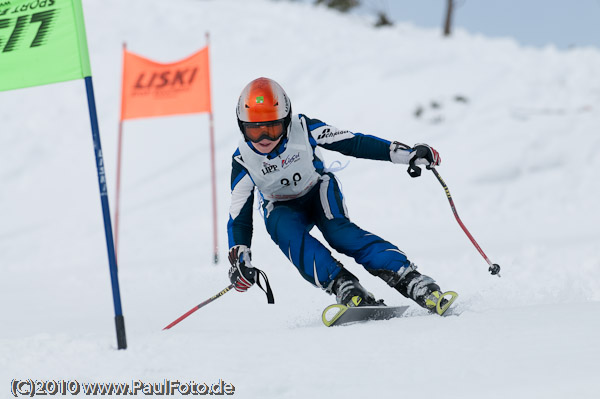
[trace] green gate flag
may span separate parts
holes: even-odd
[[[90,66],[81,0],[0,0],[0,91],[22,88],[84,78],[92,75]]]

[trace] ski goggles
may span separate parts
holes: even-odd
[[[271,141],[275,141],[282,137],[284,130],[284,119],[266,122],[242,122],[243,133],[247,140],[257,143],[265,139]]]

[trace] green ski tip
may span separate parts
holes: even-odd
[[[456,292],[452,291],[448,291],[441,294],[439,299],[436,305],[436,312],[438,315],[443,316],[456,299],[457,299],[458,295]],[[441,303],[443,298],[446,298],[447,302],[442,305],[441,307]]]

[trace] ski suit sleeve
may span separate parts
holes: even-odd
[[[229,211],[229,219],[227,227],[229,247],[230,248],[236,245],[245,245],[249,248],[251,244],[253,229],[253,224],[252,215],[254,199],[254,184],[246,168],[234,159],[240,155],[238,149],[232,158],[231,193],[231,203]]]
[[[391,154],[394,150],[396,146],[391,142],[371,135],[367,135],[360,133],[355,133],[348,130],[341,130],[333,126],[327,124],[317,119],[313,119],[306,117],[306,122],[311,138],[317,145],[329,150],[340,152],[342,154],[359,158],[388,161],[392,161]],[[402,150],[407,152],[407,159],[410,152],[409,150]]]

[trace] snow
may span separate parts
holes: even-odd
[[[132,51],[165,63],[183,58],[205,45],[205,32],[210,30],[213,98],[216,133],[220,263],[212,266],[212,225],[207,115],[192,115],[125,122],[119,275],[128,342],[127,351],[116,350],[111,289],[84,84],[78,81],[0,93],[0,293],[0,391],[8,396],[13,379],[74,380],[81,382],[161,382],[165,379],[214,383],[223,380],[234,385],[238,398],[361,398],[438,397],[449,398],[595,398],[600,390],[597,361],[600,352],[600,219],[596,170],[600,170],[600,50],[592,47],[564,51],[523,47],[510,39],[492,39],[458,30],[453,39],[442,39],[438,30],[424,30],[408,24],[377,30],[367,20],[293,2],[225,0],[219,1],[83,0],[112,209],[114,201],[122,42]],[[456,223],[443,190],[431,172],[412,180],[401,165],[352,159],[326,151],[327,162],[351,162],[339,173],[351,217],[357,224],[397,244],[418,266],[444,288],[459,291],[460,317],[431,317],[344,256],[337,256],[376,295],[392,305],[411,305],[411,318],[325,329],[319,315],[334,299],[305,283],[268,237],[257,210],[255,214],[254,263],[268,274],[275,294],[276,305],[267,305],[263,292],[255,288],[245,294],[229,292],[165,333],[161,328],[227,286],[226,231],[231,156],[239,138],[234,112],[237,96],[248,80],[264,75],[279,81],[291,97],[294,110],[344,128],[407,143],[428,142],[442,154],[440,173],[448,185],[461,218],[491,260],[502,265],[501,279],[490,275],[485,262]],[[413,115],[418,106],[424,111],[419,119]]]

